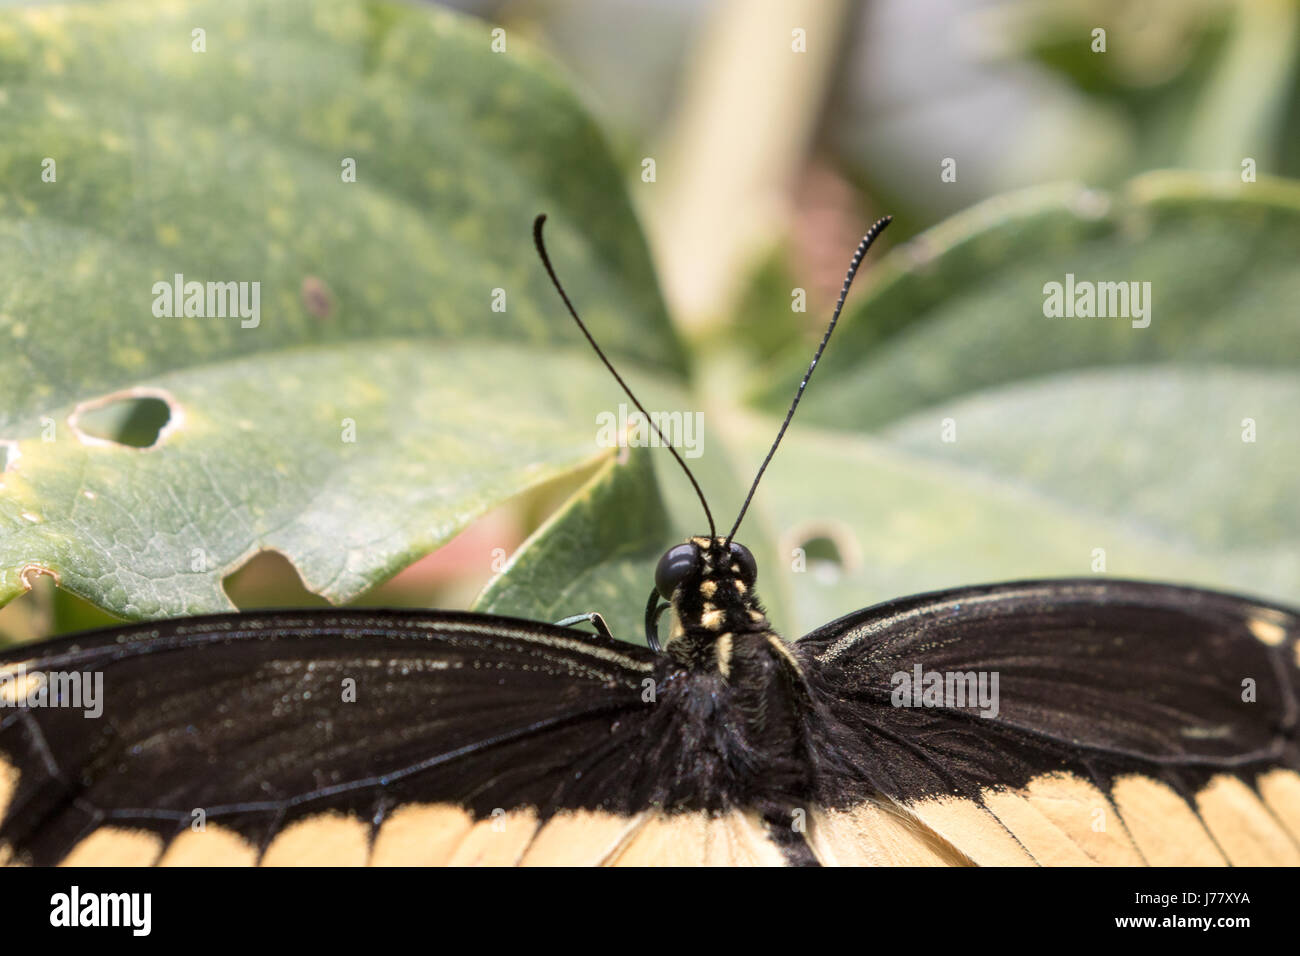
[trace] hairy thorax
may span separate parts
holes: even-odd
[[[755,590],[752,570],[720,540],[701,537],[689,541],[699,549],[699,559],[672,593],[673,623],[665,649],[668,690],[678,705],[680,742],[695,773],[683,779],[708,780],[725,802],[739,798],[783,815],[810,790],[805,749],[806,693],[799,667],[783,640],[772,630]]]

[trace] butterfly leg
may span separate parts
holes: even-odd
[[[585,621],[590,622],[598,634],[604,637],[613,639],[613,636],[602,615],[597,612],[591,612],[569,616],[553,623],[557,626],[567,627]]]
[[[663,612],[672,606],[668,601],[661,601],[658,589],[654,588],[651,592],[645,615],[645,638],[648,646],[657,653],[662,653],[663,648],[658,636],[658,622]]]

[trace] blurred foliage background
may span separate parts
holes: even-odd
[[[1171,168],[1235,174],[1246,155],[1273,176],[1300,176],[1300,6],[1290,0],[873,0],[859,3],[788,0],[460,3],[460,9],[524,30],[563,62],[631,172],[643,156],[669,157],[676,178],[663,190],[632,190],[647,223],[673,315],[689,326],[724,321],[756,279],[756,260],[801,276],[815,274],[823,308],[806,315],[818,327],[842,279],[845,256],[867,221],[886,211],[897,217],[888,239],[895,244],[990,196],[1039,184],[1074,181],[1102,187],[1119,185],[1142,171]],[[806,61],[779,56],[773,40],[788,35],[791,24],[803,24],[810,40]],[[961,157],[957,181],[940,185],[937,172],[942,157]],[[1107,30],[1106,54],[1092,52],[1092,30]]]
[[[1253,158],[1262,177],[1300,177],[1300,5],[1290,0],[987,0],[518,0],[510,2],[459,1],[449,6],[504,29],[553,56],[604,134],[645,231],[669,314],[689,346],[694,376],[708,395],[754,388],[753,370],[780,367],[797,382],[799,355],[820,337],[852,250],[867,223],[886,212],[896,217],[880,248],[894,247],[995,196],[1062,182],[1115,191],[1146,171],[1175,169],[1238,183],[1243,157]],[[593,474],[587,469],[534,489],[469,526],[455,540],[363,596],[362,603],[466,607],[511,552]],[[75,629],[112,618],[40,578],[34,591],[0,612],[0,631],[12,639]],[[256,558],[226,581],[229,594],[240,607],[319,604],[284,558],[270,553]],[[854,565],[873,544],[814,526],[804,537],[811,560]],[[1297,562],[1290,511],[1282,515],[1288,540],[1268,560]],[[925,311],[881,317],[894,335]],[[807,53],[791,57],[792,24],[805,31]],[[807,312],[790,311],[791,288],[808,290]],[[656,159],[657,181],[651,188],[640,178],[645,157]],[[888,597],[889,575],[879,575],[866,597]],[[941,182],[940,163],[957,158],[957,180]],[[746,471],[762,449],[757,436],[737,470]],[[714,507],[729,515],[735,489],[727,488]],[[1096,28],[1106,30],[1107,52],[1090,49]],[[840,593],[830,605],[849,612],[852,594]],[[775,412],[775,399],[758,397],[755,407]],[[872,478],[860,474],[845,481],[870,488]],[[1275,582],[1265,589],[1276,597],[1288,587]],[[658,466],[662,481],[679,481]],[[916,437],[898,433],[900,447]],[[873,251],[868,274],[882,257]]]

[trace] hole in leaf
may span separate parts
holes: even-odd
[[[123,395],[85,404],[78,408],[69,422],[80,437],[139,448],[148,448],[156,445],[164,429],[172,419],[172,410],[166,400],[154,395]]]
[[[239,568],[223,579],[223,587],[230,600],[241,610],[292,607],[327,607],[332,605],[325,598],[307,589],[293,563],[280,552],[269,550],[256,553]]]
[[[839,567],[843,567],[843,558],[837,545],[830,537],[820,536],[806,540],[802,546],[809,560],[827,562]]]
[[[833,583],[839,580],[844,571],[844,560],[839,548],[831,537],[820,536],[807,539],[802,546],[805,552],[808,569],[822,583]]]
[[[101,610],[82,598],[56,585],[56,578],[51,572],[42,573],[30,568],[24,577],[31,589],[0,608],[0,646],[120,624],[120,619]]]
[[[805,571],[811,574],[820,583],[829,585],[838,582],[847,574],[855,570],[860,563],[860,556],[855,537],[848,527],[834,524],[806,525],[790,533],[787,538],[788,543],[787,554],[795,550],[801,552]]]
[[[477,518],[437,550],[415,562],[350,603],[359,606],[458,608],[471,606],[484,589],[508,564],[525,540],[582,488],[602,463],[598,460],[589,467],[562,475],[522,493]]]
[[[434,607],[467,607],[517,550],[524,537],[519,517],[511,502],[480,517],[435,551],[409,565],[391,578],[357,598],[353,603],[362,606]]]
[[[353,607],[467,608],[494,577],[500,573],[527,537],[582,488],[602,462],[596,460],[590,467],[557,477],[504,502],[473,521],[443,545],[347,603]],[[262,551],[224,579],[223,585],[227,595],[240,610],[277,607],[332,607],[325,598],[306,589],[292,561],[277,551]]]

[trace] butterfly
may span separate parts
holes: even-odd
[[[1208,590],[1106,578],[1012,582],[912,596],[852,613],[788,644],[774,631],[758,598],[756,559],[734,536],[827,343],[861,260],[888,218],[869,229],[855,253],[829,327],[729,534],[719,535],[695,477],[667,442],[701,499],[709,529],[663,554],[646,609],[645,646],[614,639],[595,612],[553,624],[476,613],[365,609],[289,610],[156,621],[69,636],[0,653],[0,861],[21,864],[192,864],[781,865],[1300,864],[1300,751],[1297,740],[1300,615],[1283,607]],[[573,320],[638,408],[646,413],[589,333],[551,267],[538,217],[533,230],[542,261]]]

